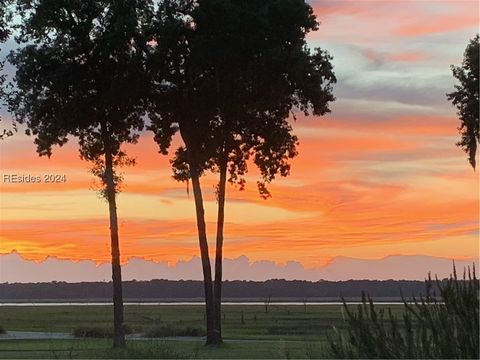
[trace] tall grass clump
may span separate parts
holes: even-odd
[[[76,337],[83,338],[112,338],[114,334],[113,328],[107,327],[85,326],[79,326],[72,331],[72,335]],[[125,324],[123,327],[125,334],[131,334],[132,332],[131,328]]]
[[[337,358],[443,358],[454,359],[479,358],[479,282],[476,277],[475,266],[464,273],[462,280],[458,279],[455,267],[449,279],[432,281],[430,274],[426,282],[426,296],[409,303],[403,297],[404,305],[404,311],[400,319],[389,310],[376,309],[370,296],[362,295],[362,304],[358,305],[357,311],[352,311],[344,301],[347,327],[343,330],[334,329],[334,333],[329,338],[332,355]],[[439,297],[432,289],[435,285],[439,292]]]

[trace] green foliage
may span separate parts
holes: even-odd
[[[164,324],[155,326],[145,333],[145,337],[151,338],[172,337],[178,336],[179,337],[191,336],[194,337],[205,336],[206,332],[204,328],[200,326],[189,325],[185,326],[181,326],[173,324]]]
[[[458,110],[458,115],[461,123],[458,129],[461,135],[461,139],[456,145],[460,147],[468,154],[468,159],[474,170],[476,165],[476,158],[477,143],[480,142],[479,127],[479,66],[480,38],[478,33],[470,42],[465,50],[463,62],[461,66],[451,66],[453,75],[461,84],[455,86],[456,91],[447,94],[447,97]]]
[[[475,266],[472,272],[468,269],[468,276],[464,274],[463,280],[459,280],[454,266],[454,274],[449,279],[433,282],[430,277],[426,280],[427,290],[426,296],[410,303],[404,301],[404,312],[401,320],[389,310],[386,314],[384,309],[378,310],[369,296],[363,295],[363,300],[354,313],[344,302],[344,307],[348,326],[345,331],[334,330],[334,334],[330,339],[331,349],[336,358],[479,358],[479,283],[475,273]],[[440,298],[437,298],[432,290],[433,285],[437,286],[440,292]]]

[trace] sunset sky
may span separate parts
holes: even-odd
[[[283,263],[294,259],[309,269],[321,267],[337,256],[376,260],[391,255],[422,255],[461,259],[478,257],[478,176],[469,165],[465,154],[454,145],[459,139],[455,109],[447,100],[445,94],[452,91],[455,83],[450,70],[450,64],[460,65],[467,42],[478,32],[478,1],[310,1],[321,23],[320,29],[308,37],[310,46],[326,49],[331,53],[338,84],[334,87],[335,101],[328,116],[305,118],[299,115],[293,127],[300,140],[299,155],[293,162],[291,176],[276,180],[270,187],[273,197],[265,201],[258,196],[255,184],[258,173],[251,167],[246,191],[228,187],[224,254],[228,259],[246,255],[252,261],[267,260]],[[22,127],[18,134],[0,143],[0,255],[16,251],[26,259],[42,260],[49,256],[77,260],[90,259],[99,263],[110,261],[110,248],[107,205],[92,188],[94,180],[88,169],[90,164],[80,161],[75,141],[55,150],[51,159],[37,157],[32,139],[24,135]],[[168,156],[160,155],[150,133],[144,133],[137,145],[126,147],[128,154],[137,159],[137,166],[123,170],[125,181],[118,202],[122,259],[136,257],[173,264],[180,260],[188,260],[199,254],[193,198],[187,194],[186,184],[173,182]],[[66,174],[65,184],[8,184],[3,182],[3,175],[12,173],[39,176],[46,174]],[[209,176],[203,180],[211,248],[214,242],[216,204],[214,195],[215,177]]]

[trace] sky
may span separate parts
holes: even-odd
[[[404,255],[390,256],[374,260],[343,257],[336,257],[330,262],[324,266],[308,269],[296,261],[289,261],[282,264],[267,260],[253,261],[244,255],[233,259],[228,258],[224,259],[223,270],[223,280],[231,281],[236,280],[262,281],[274,279],[317,281],[321,280],[340,281],[372,279],[377,280],[424,280],[430,274],[441,279],[448,278],[452,273],[452,259],[418,255],[408,256]],[[83,260],[74,262],[70,260],[62,260],[52,257],[40,262],[26,260],[19,254],[15,252],[8,254],[0,255],[0,283],[24,283],[58,281],[72,282],[108,281],[111,277],[111,265],[107,263],[97,264],[90,260]],[[178,262],[171,266],[165,261],[158,262],[139,258],[132,258],[122,267],[122,279],[126,281],[132,280],[147,281],[154,279],[183,280],[203,280],[203,275],[201,271],[201,261],[199,257],[193,257],[188,260]],[[462,277],[461,269],[472,268],[472,264],[471,260],[456,260],[455,265]],[[477,270],[479,263],[477,259],[474,264]]]
[[[331,53],[338,82],[333,89],[337,100],[331,105],[332,113],[323,117],[305,117],[298,115],[293,127],[300,140],[299,155],[293,162],[290,177],[276,179],[270,188],[273,197],[265,201],[259,197],[255,185],[258,174],[251,166],[245,192],[229,186],[227,193],[224,255],[230,259],[247,258],[251,262],[267,261],[280,266],[292,260],[307,270],[319,269],[340,258],[353,258],[372,262],[392,256],[423,256],[462,260],[478,258],[479,178],[469,165],[465,154],[454,144],[459,140],[457,111],[445,97],[455,84],[449,65],[461,63],[466,45],[479,29],[478,1],[329,1],[311,0],[311,4],[321,24],[318,31],[307,36],[310,46],[325,49]],[[48,258],[77,261],[90,260],[98,265],[110,261],[108,205],[98,197],[88,163],[81,161],[74,140],[61,148],[56,148],[51,159],[36,156],[33,140],[20,130],[19,134],[0,142],[0,254],[17,254],[27,261],[41,262]],[[131,259],[159,262],[174,266],[199,255],[193,198],[183,183],[177,183],[172,179],[168,156],[159,155],[151,133],[144,133],[138,144],[126,147],[128,154],[137,159],[137,166],[123,170],[125,182],[118,200],[122,260],[125,264]],[[214,192],[216,177],[208,176],[203,179],[207,224],[211,248],[214,244],[216,205]],[[66,175],[65,183],[14,184],[5,182],[4,176],[13,174],[39,176],[51,174]],[[15,271],[17,264],[1,271]]]

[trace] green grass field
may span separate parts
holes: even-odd
[[[342,309],[340,305],[314,306],[275,305],[271,304],[265,313],[265,306],[223,306],[223,331],[225,344],[218,348],[205,347],[201,341],[147,340],[130,340],[126,350],[118,351],[111,350],[111,342],[107,339],[39,340],[0,340],[0,358],[314,358],[329,357],[327,335],[334,326],[338,328],[344,326]],[[71,333],[78,327],[95,327],[109,329],[112,325],[112,309],[108,306],[75,306],[15,307],[1,306],[0,311],[0,325],[7,331],[30,331]],[[136,334],[144,334],[159,326],[182,327],[180,326],[203,327],[204,319],[204,310],[202,306],[125,306],[125,324]],[[391,306],[395,312],[402,311],[402,306]]]

